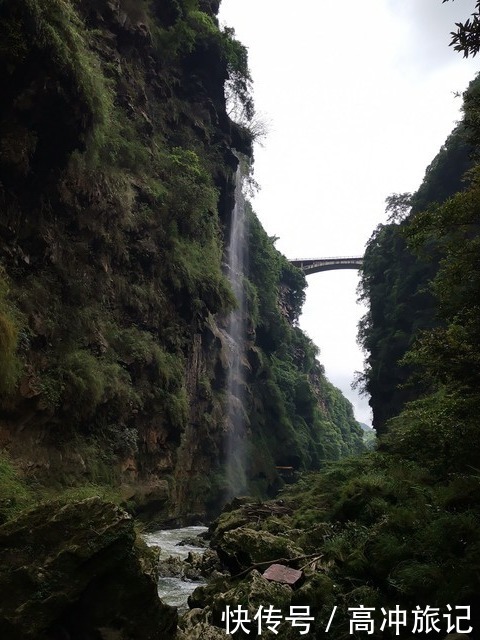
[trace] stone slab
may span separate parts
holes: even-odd
[[[280,564],[273,564],[263,573],[263,577],[268,580],[285,584],[293,587],[299,583],[303,576],[303,572]]]

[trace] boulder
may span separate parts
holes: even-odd
[[[221,629],[205,622],[201,622],[192,627],[188,627],[184,630],[179,630],[176,640],[224,640],[232,637],[227,635],[224,629]]]
[[[181,578],[185,577],[185,563],[183,559],[177,556],[160,556],[158,563],[158,575],[161,577],[169,577],[171,576]]]
[[[252,617],[258,610],[260,606],[270,605],[283,610],[288,610],[291,601],[292,591],[290,587],[282,584],[270,582],[264,578],[257,570],[252,570],[245,578],[225,592],[216,594],[213,598],[211,608],[213,614],[212,619],[216,625],[223,626],[222,621],[222,615],[226,610],[227,605],[234,607],[240,605],[244,608],[247,608]]]
[[[192,609],[203,609],[210,604],[215,594],[226,591],[231,587],[229,578],[224,574],[214,573],[210,578],[207,584],[197,587],[188,598],[188,606]]]
[[[180,622],[181,632],[177,640],[215,640],[227,637],[225,630],[225,617],[228,607],[232,610],[239,606],[248,611],[250,634],[239,631],[235,633],[235,637],[239,640],[253,639],[259,637],[256,632],[257,624],[251,621],[260,608],[270,605],[284,612],[288,612],[291,601],[292,589],[286,585],[267,581],[257,570],[252,570],[246,577],[233,585],[225,583],[222,591],[212,589],[207,594],[208,587],[203,589],[204,600],[202,608],[196,608],[184,615]],[[278,636],[282,638],[289,638],[288,629],[283,624]],[[275,636],[266,629],[260,636],[270,640]],[[195,602],[200,603],[202,598],[197,597]]]
[[[134,640],[166,640],[175,637],[177,618],[176,610],[161,603],[157,595],[156,577],[146,569],[150,562],[141,560],[141,547],[137,546],[133,520],[125,511],[98,498],[91,498],[70,504],[48,503],[37,507],[0,527],[0,637],[11,640],[54,640],[58,638]]]
[[[213,541],[212,545],[216,550],[221,561],[233,573],[239,573],[260,563],[264,563],[291,559],[302,556],[304,552],[293,544],[287,537],[274,535],[265,531],[260,531],[244,527],[240,527],[224,533]]]
[[[208,548],[208,542],[205,538],[200,535],[197,536],[187,537],[178,542],[176,546],[188,546]]]

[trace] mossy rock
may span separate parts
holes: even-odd
[[[324,573],[316,572],[314,575],[309,577],[301,587],[293,592],[292,601],[292,605],[306,605],[310,606],[312,613],[318,614],[322,608],[327,605],[332,607],[335,603],[335,595],[334,597],[335,586],[333,580]]]
[[[222,562],[235,574],[260,563],[266,563],[275,561],[292,559],[304,555],[303,550],[292,543],[288,538],[271,534],[265,531],[257,531],[244,526],[227,532],[218,540],[212,544],[216,550]]]
[[[209,533],[213,542],[228,531],[240,527],[249,523],[250,519],[243,509],[243,507],[251,505],[247,498],[236,498],[224,507],[222,512],[216,520],[211,525],[209,529]]]
[[[110,631],[119,640],[161,640],[174,637],[177,617],[176,611],[159,601],[155,579],[143,570],[135,540],[133,521],[127,512],[96,497],[68,504],[50,503],[39,506],[0,527],[0,636],[11,640],[68,637],[75,631],[75,637],[97,637],[100,629]]]
[[[221,629],[206,622],[200,622],[194,626],[188,627],[184,630],[179,630],[175,640],[223,640],[228,637],[226,634],[225,630]]]
[[[267,604],[279,608],[284,609],[289,607],[292,595],[292,588],[286,585],[270,581],[263,577],[260,572],[254,569],[243,579],[235,585],[228,592],[218,594],[214,597],[212,605],[215,620],[215,611],[224,610],[226,605],[234,606],[241,605],[248,608],[253,615],[261,605],[265,606]]]
[[[322,522],[304,530],[295,530],[295,534],[299,545],[309,553],[314,552],[323,546],[326,538],[332,534],[333,526],[330,522]],[[290,531],[289,533],[290,537],[292,535]]]
[[[276,609],[280,609],[285,616],[288,611],[291,601],[292,589],[286,585],[268,581],[256,570],[252,570],[247,577],[240,581],[228,591],[214,596],[211,606],[212,620],[215,624],[220,626],[225,624],[222,620],[222,616],[226,611],[228,605],[231,609],[240,605],[243,609],[248,609],[250,620],[257,613],[260,607],[267,607],[271,605]],[[250,635],[242,635],[242,631],[238,633],[238,638],[256,637],[256,623],[252,623]],[[261,634],[266,637],[275,637],[267,631]]]
[[[293,589],[286,585],[268,581],[262,576],[260,572],[254,569],[241,580],[233,581],[226,578],[218,579],[206,586],[199,587],[189,599],[189,607],[195,607],[182,618],[180,625],[184,633],[180,638],[187,640],[195,640],[199,638],[210,638],[215,639],[226,636],[224,628],[226,623],[223,617],[226,613],[228,607],[232,609],[238,606],[248,610],[250,620],[255,615],[261,606],[265,607],[270,605],[281,610],[284,615],[289,611]],[[239,638],[249,637],[256,638],[255,627],[253,623],[251,635],[242,635],[241,631],[235,635]],[[269,638],[274,636],[267,631],[261,635]],[[280,637],[287,637],[285,629]],[[202,636],[203,631],[206,635]]]
[[[222,575],[209,580],[208,584],[197,587],[189,597],[188,600],[188,604],[191,609],[202,609],[208,606],[215,594],[228,590],[230,582],[228,576]]]

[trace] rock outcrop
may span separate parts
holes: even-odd
[[[93,638],[100,640],[167,640],[175,635],[177,616],[176,610],[162,603],[158,598],[156,580],[147,551],[138,547],[132,518],[120,508],[96,498],[63,505],[47,503],[0,527],[0,637],[10,640],[89,640]]]
[[[33,476],[40,486],[104,485],[120,487],[134,514],[146,520],[193,522],[208,520],[239,487],[227,470],[227,434],[233,430],[225,407],[231,400],[226,385],[232,347],[226,328],[228,315],[236,303],[224,264],[234,202],[238,154],[251,157],[253,136],[247,120],[238,125],[229,118],[228,99],[253,115],[246,50],[229,29],[218,25],[218,0],[166,0],[154,2],[122,0],[5,0],[0,5],[0,334],[0,444],[25,476]],[[314,347],[296,325],[304,295],[305,277],[276,250],[251,208],[247,206],[249,267],[245,277],[248,317],[242,370],[246,377],[243,410],[247,427],[249,454],[243,470],[250,494],[273,495],[283,485],[277,466],[314,470],[328,460],[362,449],[361,436],[348,403],[326,384]]]

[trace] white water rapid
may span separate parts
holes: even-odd
[[[187,527],[167,530],[161,530],[145,535],[144,539],[149,546],[158,547],[161,551],[161,558],[176,557],[184,560],[191,551],[199,553],[203,553],[206,548],[189,544],[178,545],[183,540],[193,538],[206,531],[208,527],[198,526]],[[187,602],[188,596],[203,582],[197,581],[191,581],[175,576],[164,576],[159,578],[158,585],[158,593],[162,601],[167,604],[177,607],[180,613],[184,613],[188,609]]]
[[[232,311],[228,320],[227,330],[230,340],[230,359],[227,383],[228,400],[226,450],[226,464],[229,493],[226,497],[231,498],[244,492],[246,488],[245,459],[246,455],[246,416],[244,408],[245,381],[244,376],[245,347],[246,337],[246,305],[244,281],[244,274],[247,261],[247,249],[245,205],[245,200],[243,192],[243,177],[240,163],[236,175],[235,204],[232,213],[227,259],[227,275],[237,301],[237,307]]]

